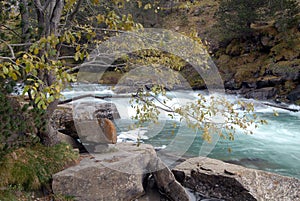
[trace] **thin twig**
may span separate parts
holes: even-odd
[[[21,38],[23,37],[14,30],[3,24],[0,25],[1,26],[12,32],[17,36],[20,38]]]
[[[15,59],[15,54],[13,49],[10,44],[9,44],[5,41],[1,39],[0,40],[2,42],[7,46],[8,46],[9,49],[11,53],[11,57],[2,57],[2,59],[6,58],[6,59],[10,58],[8,59]]]

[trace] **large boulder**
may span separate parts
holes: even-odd
[[[261,100],[267,100],[275,97],[278,92],[278,91],[276,88],[272,87],[265,87],[267,88],[253,89],[243,89],[241,90],[241,94],[243,94],[245,98],[249,98]]]
[[[300,85],[298,85],[295,89],[290,92],[287,97],[291,102],[294,102],[300,99]]]
[[[257,89],[268,87],[272,87],[277,86],[285,81],[283,79],[282,77],[272,76],[264,76],[266,77],[262,77],[258,79],[256,83]]]
[[[95,155],[83,159],[78,165],[69,168],[52,176],[53,180],[52,186],[54,194],[60,194],[72,196],[77,200],[84,201],[93,201],[106,200],[104,201],[131,200],[137,198],[144,194],[143,184],[143,173],[149,163],[151,158],[155,157],[155,151],[151,146],[145,145],[138,147],[133,145],[127,146],[123,144],[119,144],[111,149],[112,152],[104,154]],[[134,152],[136,154],[129,154]]]
[[[53,115],[51,119],[51,123],[54,129],[58,130],[62,133],[72,137],[76,142],[79,138],[81,142],[88,141],[97,142],[116,143],[116,130],[112,120],[120,118],[120,116],[116,107],[113,103],[97,103],[81,102],[83,103],[65,104],[61,105],[55,110]],[[86,128],[87,126],[87,130],[93,130],[94,127],[95,132],[80,132]],[[85,134],[89,135],[89,139],[85,139]]]
[[[51,123],[54,128],[58,130],[63,130],[68,132],[70,133],[66,133],[70,135],[75,135],[74,137],[76,137],[76,129],[74,122],[74,118],[73,113],[77,114],[80,109],[86,109],[90,107],[88,106],[92,106],[92,110],[91,111],[90,110],[88,115],[98,119],[102,118],[106,118],[112,120],[121,118],[120,117],[120,115],[115,104],[106,102],[82,102],[78,103],[73,103],[59,105],[57,109],[54,112],[51,119]]]
[[[228,200],[245,200],[249,201],[254,200],[275,201],[279,200],[292,201],[300,201],[300,180],[263,171],[251,169],[236,165],[223,162],[218,160],[202,157],[188,159],[174,168],[174,173],[176,177],[181,178],[183,185],[192,189],[208,197],[211,197]]]
[[[84,158],[78,165],[71,167],[53,175],[52,189],[55,194],[60,194],[72,196],[75,200],[86,201],[122,201],[133,200],[143,195],[144,194],[143,181],[151,173],[153,173],[157,183],[157,185],[170,199],[175,201],[178,200],[182,201],[189,200],[188,194],[181,185],[177,182],[169,169],[158,159],[154,148],[150,145],[143,144],[138,147],[134,144],[126,143],[119,143],[115,145],[110,145],[110,152],[99,154],[93,154],[92,156]]]

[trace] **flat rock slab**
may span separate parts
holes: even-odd
[[[54,194],[61,194],[71,196],[80,201],[125,201],[133,200],[143,195],[144,193],[143,181],[148,173],[152,173],[153,174],[158,186],[171,200],[178,201],[188,201],[189,197],[184,189],[175,179],[172,173],[157,157],[155,150],[151,145],[141,144],[138,148],[136,144],[126,143],[119,143],[115,145],[109,145],[107,153],[97,154],[93,154],[81,160],[79,164],[64,170],[54,175],[53,176],[53,180],[52,187]]]
[[[156,154],[152,146],[148,145],[142,145],[138,147],[132,144],[120,144],[111,147],[111,152],[103,154],[94,154],[91,156],[83,159],[78,165],[69,168],[52,176],[53,180],[52,187],[55,194],[60,194],[72,196],[77,200],[84,201],[93,201],[106,200],[104,201],[130,200],[134,199],[144,194],[144,190],[142,184],[143,178],[143,174],[145,171],[151,158],[157,155]]]
[[[251,169],[236,165],[223,162],[218,160],[202,157],[198,157],[189,159],[175,167],[173,171],[175,175],[183,184],[183,185],[209,197],[213,197],[228,200],[257,200],[268,201],[266,200],[275,201],[300,201],[300,180],[263,171]]]

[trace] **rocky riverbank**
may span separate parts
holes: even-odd
[[[219,160],[202,157],[198,157],[189,159],[178,165],[173,170],[175,176],[183,185],[199,193],[208,197],[212,197],[225,200],[261,200],[265,201],[268,200],[276,201],[274,200],[296,201],[300,200],[300,180],[263,171],[251,169],[236,165],[223,162]]]
[[[122,143],[118,143],[115,145],[111,145],[102,151],[92,152],[81,160],[79,164],[54,175],[53,178],[53,189],[55,194],[63,194],[72,196],[79,200],[132,200],[136,199],[141,201],[154,200],[234,200],[289,200],[296,201],[300,199],[300,180],[262,171],[247,168],[231,164],[225,163],[221,161],[202,157],[187,159],[183,158],[177,161],[176,167],[172,166],[172,173],[162,161],[168,160],[163,157],[159,158],[151,145],[142,144],[139,148],[136,144]],[[72,109],[69,105],[62,105],[54,114],[52,122],[56,129],[64,131],[75,139],[79,138],[75,126]],[[113,104],[99,103],[99,105],[94,105],[94,107],[99,109],[91,115],[96,116],[99,111],[102,118],[115,116],[118,119],[118,112]]]
[[[271,200],[269,201],[283,200],[300,201],[300,180],[271,173],[242,167],[217,160],[203,157],[192,158],[187,160],[173,168],[172,173],[157,156],[153,147],[149,145],[144,144],[138,147],[136,145],[128,143],[119,143],[111,148],[111,152],[100,154],[93,154],[86,157],[77,165],[64,170],[54,175],[52,186],[54,193],[71,196],[80,201],[89,200],[103,200],[107,201],[126,200],[135,200],[145,201],[151,199],[176,201],[193,200],[243,200],[247,201],[258,200]],[[192,195],[188,192],[186,188],[190,189],[194,194]]]

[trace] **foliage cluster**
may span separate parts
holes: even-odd
[[[198,94],[197,100],[194,102],[190,101],[180,106],[170,106],[169,102],[173,99],[167,96],[163,101],[155,97],[159,94],[166,94],[165,89],[157,86],[155,90],[153,87],[151,92],[142,90],[135,95],[136,99],[130,102],[132,106],[137,112],[133,119],[137,120],[136,125],[139,126],[150,120],[155,124],[159,123],[158,115],[163,111],[168,112],[168,116],[173,119],[180,114],[180,120],[186,121],[186,125],[196,132],[201,130],[202,137],[205,141],[212,142],[212,135],[219,135],[222,139],[231,141],[235,139],[236,130],[239,128],[243,130],[245,134],[253,134],[253,131],[248,129],[253,125],[256,129],[259,124],[267,124],[266,120],[261,119],[253,113],[254,109],[254,105],[251,103],[247,103],[239,101],[237,105],[229,102],[223,97],[218,97],[218,95],[213,95],[208,98],[200,94]],[[244,109],[244,111],[239,114],[235,111],[236,106]],[[152,100],[157,100],[159,104],[156,103]],[[176,128],[176,124],[174,124],[174,128]]]
[[[36,134],[38,129],[43,129],[45,125],[45,121],[43,118],[44,111],[37,108],[29,109],[29,104],[24,104],[21,106],[17,97],[10,96],[0,91],[0,114],[1,112],[0,127],[1,131],[0,136],[0,158],[2,158],[6,153],[10,152],[19,147],[34,144],[39,141],[39,139]]]
[[[252,25],[256,23],[266,23],[270,21],[273,21],[278,30],[283,31],[295,25],[299,19],[300,8],[298,1],[294,0],[271,0],[267,1],[253,0],[222,0],[220,3],[219,9],[216,14],[218,21],[218,27],[222,30],[223,36],[222,35],[224,41],[230,40],[234,38],[247,38],[252,36],[254,29],[253,31]]]
[[[157,1],[127,1],[123,0],[105,1],[91,0],[93,1],[53,0],[46,1],[39,0],[25,2],[21,1],[8,1],[8,4],[1,13],[0,29],[3,30],[0,57],[0,74],[4,83],[11,80],[25,83],[24,93],[28,95],[32,107],[46,111],[45,118],[49,119],[58,102],[62,90],[67,83],[75,80],[75,74],[70,74],[83,68],[80,64],[85,59],[91,57],[90,53],[111,36],[115,36],[128,30],[133,31],[142,29],[142,25],[135,22],[132,14],[128,12],[132,6],[146,10],[157,9]],[[163,65],[172,69],[180,70],[187,63],[196,63],[203,70],[209,69],[212,63],[205,51],[205,47],[195,32],[191,36],[193,40],[191,45],[186,44],[187,37],[178,34],[174,37],[166,31],[163,35],[159,35],[146,33],[140,38],[132,34],[132,41],[119,41],[109,44],[117,50],[125,50],[128,44],[133,45],[129,52],[139,48],[140,52],[135,52],[133,59],[129,58],[126,62],[144,66],[152,66]],[[217,106],[207,107],[201,110],[203,99],[201,99],[193,105],[179,109],[172,108],[171,113],[182,115],[182,121],[186,120],[194,127],[207,129],[205,115],[212,117],[217,113],[211,111]],[[137,116],[141,121],[150,120],[156,120],[158,113],[154,113],[157,109],[151,96],[148,100],[148,93],[140,93],[135,97],[144,109],[139,113],[145,116]],[[52,136],[56,134],[47,124],[45,130],[39,130],[39,136],[48,140],[45,144],[53,145]],[[171,52],[177,52],[178,57],[162,51],[156,51],[157,47],[152,46],[152,41],[147,39],[154,36],[155,44],[159,42]],[[166,94],[163,85],[157,85],[150,88],[155,96]],[[244,124],[239,124],[243,120],[248,121],[242,117],[240,121],[229,119],[224,123],[233,124],[245,128]],[[224,117],[229,118],[236,114],[229,104],[227,110],[230,115]],[[106,67],[105,59],[97,63],[97,68]],[[145,46],[141,47],[139,41],[147,41]],[[196,126],[190,118],[199,121]],[[173,76],[164,76],[165,79],[173,79]],[[90,72],[91,66],[87,66],[87,72]],[[105,54],[96,56],[110,57]],[[186,57],[183,63],[181,56]],[[214,76],[211,81],[218,78]],[[149,47],[154,47],[149,52]]]
[[[0,57],[0,81],[3,86],[12,81],[25,84],[23,94],[28,96],[30,100],[30,106],[37,109],[41,109],[45,111],[45,118],[49,119],[56,106],[61,95],[62,88],[65,88],[67,83],[75,81],[76,74],[71,74],[79,69],[72,66],[77,65],[85,59],[89,57],[89,53],[108,37],[117,34],[120,30],[124,31],[137,29],[142,27],[139,23],[135,23],[131,14],[124,14],[119,11],[129,2],[125,1],[111,1],[107,2],[93,1],[42,1],[38,0],[36,1],[1,1],[0,6],[4,8],[0,13],[0,28],[1,32]],[[51,135],[51,127],[47,124],[45,130],[38,130],[38,136],[44,138],[43,142],[51,144],[55,143]]]

